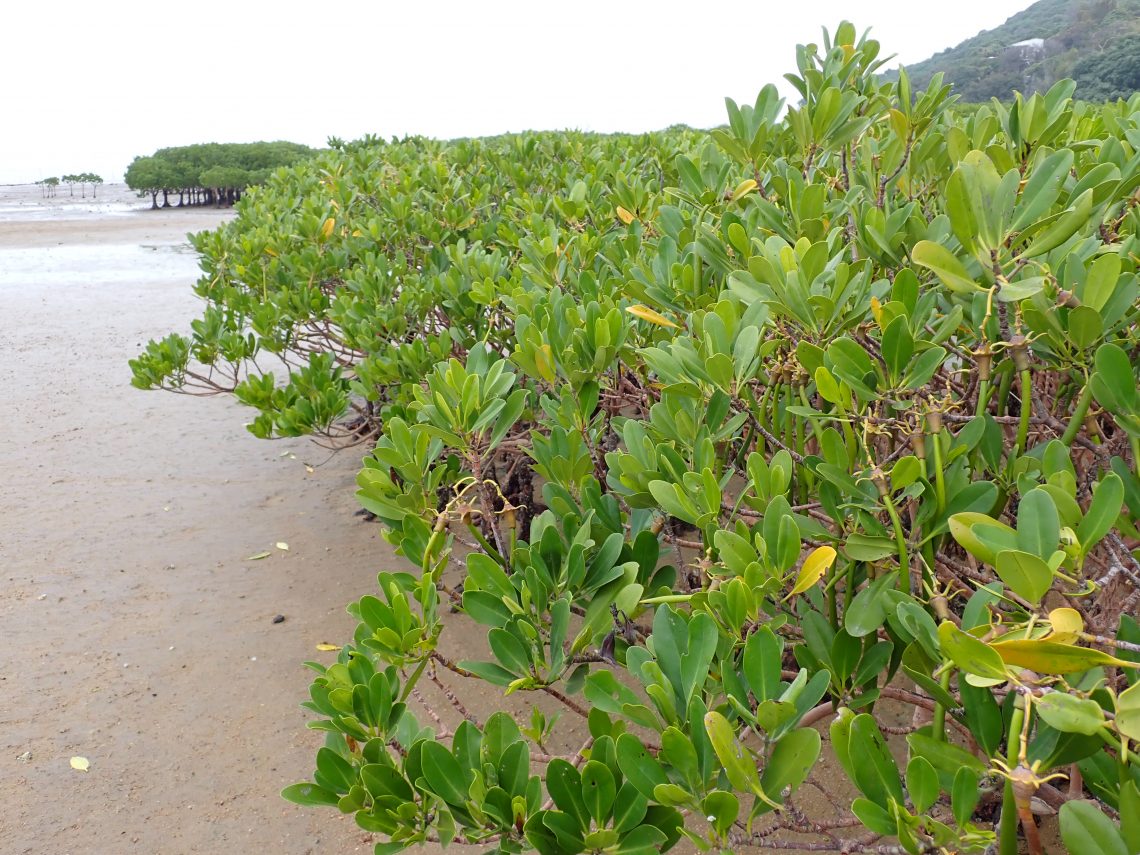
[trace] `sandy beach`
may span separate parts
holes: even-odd
[[[280,787],[309,777],[320,734],[306,730],[307,659],[328,659],[314,645],[347,637],[353,625],[343,606],[373,587],[377,570],[395,565],[375,526],[354,517],[353,479],[361,456],[355,450],[332,458],[309,441],[263,442],[243,430],[249,414],[228,398],[199,399],[132,389],[127,362],[149,338],[185,329],[201,308],[191,289],[197,261],[184,234],[213,227],[233,212],[206,208],[153,210],[122,187],[107,186],[96,201],[66,197],[43,201],[36,187],[0,187],[0,399],[3,403],[0,437],[0,633],[0,849],[7,853],[75,853],[372,852],[370,840],[346,816],[294,807],[278,798]],[[87,773],[70,768],[74,755],[90,760]],[[245,560],[268,549],[270,558]]]

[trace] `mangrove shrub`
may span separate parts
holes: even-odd
[[[549,133],[444,143],[419,139],[345,144],[273,177],[242,200],[236,220],[197,237],[205,312],[190,333],[152,342],[132,364],[137,387],[231,393],[257,412],[249,428],[258,437],[313,435],[326,444],[365,446],[358,495],[409,567],[381,571],[378,590],[348,607],[360,623],[333,663],[316,669],[308,706],[325,736],[312,781],[286,788],[286,799],[347,811],[391,853],[426,840],[484,845],[494,851],[657,853],[685,838],[699,850],[790,849],[854,852],[1042,852],[1041,817],[1055,813],[1070,852],[1140,853],[1140,644],[1138,316],[1140,97],[1104,106],[1072,101],[1072,83],[959,113],[940,78],[913,92],[906,74],[882,83],[879,44],[846,25],[797,51],[794,105],[766,86],[752,105],[729,102],[725,128],[631,136]],[[456,658],[446,652],[458,620],[482,626],[488,643]],[[509,695],[485,718],[472,711],[475,692]]]

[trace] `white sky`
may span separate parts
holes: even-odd
[[[819,40],[821,27],[849,17],[860,31],[867,28],[899,62],[915,62],[1006,20],[1031,0],[959,0],[935,3],[894,0],[800,0],[796,2],[725,0],[584,0],[560,3],[519,0],[408,2],[209,0],[172,4],[158,0],[105,0],[97,3],[22,0],[5,4],[0,69],[0,183],[23,182],[70,172],[94,171],[115,182],[133,157],[168,145],[284,139],[320,146],[331,136],[426,134],[441,137],[472,136],[527,129],[650,130],[681,122],[704,128],[724,122],[723,97],[750,102],[763,84],[776,81],[788,93],[781,74],[794,70],[794,45]]]

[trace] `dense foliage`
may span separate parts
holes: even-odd
[[[218,144],[210,143],[160,149],[150,156],[136,157],[125,172],[125,183],[141,195],[151,195],[152,207],[158,207],[157,196],[162,193],[164,208],[170,205],[169,197],[177,192],[180,204],[230,205],[238,201],[247,187],[264,182],[276,169],[292,165],[311,156],[314,151],[303,144],[280,142],[267,142]]]
[[[1140,66],[1136,58],[1136,45],[1140,30],[1140,0],[1040,0],[999,26],[984,32],[907,69],[914,83],[924,85],[936,73],[943,73],[945,79],[965,101],[976,102],[1011,98],[1013,91],[1046,91],[1057,81],[1068,77],[1076,81],[1076,97],[1091,100],[1127,99],[1140,88]],[[1038,50],[1011,47],[1032,38],[1045,40]]]
[[[358,493],[413,572],[382,571],[378,591],[349,606],[360,625],[329,668],[318,664],[308,705],[326,736],[313,781],[286,789],[287,799],[352,812],[389,853],[428,839],[480,844],[498,851],[653,853],[688,838],[697,848],[917,852],[1043,851],[1035,814],[1056,812],[1070,852],[1140,853],[1140,654],[1140,531],[1140,398],[1136,370],[1140,240],[1140,97],[1105,107],[1072,101],[1073,85],[960,115],[938,77],[924,92],[876,78],[879,46],[844,24],[820,45],[800,46],[793,81],[803,100],[785,111],[771,86],[750,106],[729,102],[727,128],[629,137],[536,133],[482,141],[345,144],[272,179],[242,200],[236,220],[198,237],[206,312],[190,334],[152,342],[132,364],[136,386],[233,395],[259,412],[249,428],[260,437],[313,434],[332,444],[368,442]],[[453,655],[457,625],[485,627],[487,646]],[[480,687],[510,696],[487,717],[472,702]],[[821,763],[823,721],[834,761]],[[535,699],[532,717],[511,713]]]

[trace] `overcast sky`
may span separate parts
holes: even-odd
[[[897,0],[696,1],[584,0],[557,3],[538,0],[270,2],[259,0],[67,3],[24,0],[5,4],[0,76],[0,183],[23,182],[61,173],[94,171],[115,182],[133,157],[168,145],[284,139],[322,146],[329,136],[393,135],[472,136],[527,129],[650,130],[681,122],[704,128],[724,122],[723,97],[752,101],[762,84],[775,81],[788,93],[781,74],[794,69],[794,46],[820,38],[820,28],[850,17],[860,31],[868,27],[897,62],[915,62],[1003,21],[1031,0],[960,0],[934,3]]]

